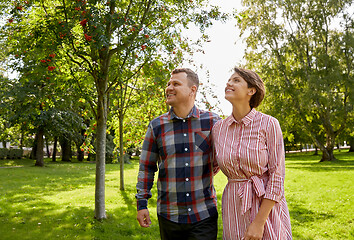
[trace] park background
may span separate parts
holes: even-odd
[[[199,73],[202,83],[198,96],[198,106],[226,116],[231,113],[230,105],[223,99],[225,83],[235,65],[252,69],[259,73],[266,85],[267,95],[259,110],[278,118],[282,128],[287,152],[285,194],[288,201],[293,229],[294,239],[353,239],[353,179],[352,174],[354,157],[353,102],[353,1],[242,1],[182,1],[17,1],[2,1],[0,3],[1,15],[1,37],[0,138],[3,147],[0,151],[0,235],[4,239],[158,239],[158,228],[155,215],[151,229],[140,229],[136,221],[135,190],[139,152],[148,121],[169,109],[164,102],[164,89],[171,70],[186,65]],[[215,179],[220,211],[221,194],[227,180],[220,172]],[[152,214],[156,213],[154,199],[149,203]],[[218,234],[221,240],[222,226],[220,217]]]

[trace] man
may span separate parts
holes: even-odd
[[[170,111],[152,120],[148,127],[141,153],[136,196],[138,212],[137,219],[141,227],[149,227],[151,223],[147,206],[148,199],[152,196],[151,191],[155,172],[159,169],[157,184],[158,191],[157,210],[161,239],[166,240],[182,239],[187,240],[195,239],[200,240],[215,240],[217,235],[217,203],[215,190],[213,184],[213,176],[219,169],[213,155],[210,133],[214,124],[220,119],[216,114],[200,110],[194,106],[199,80],[197,74],[188,68],[174,69],[166,88],[166,101],[171,107]]]

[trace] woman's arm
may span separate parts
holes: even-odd
[[[245,235],[244,240],[261,240],[263,236],[264,226],[269,215],[275,203],[276,202],[269,199],[265,199],[265,197],[262,201],[260,208],[255,218],[251,224],[249,226],[246,231]]]
[[[262,239],[265,225],[268,217],[272,209],[276,202],[280,201],[283,196],[284,188],[285,164],[285,160],[284,145],[283,141],[282,132],[278,121],[274,118],[272,118],[267,128],[267,132],[266,139],[268,151],[268,169],[269,179],[267,184],[266,191],[261,203],[260,208],[253,221],[249,226],[246,231],[245,235],[244,240],[258,240]]]

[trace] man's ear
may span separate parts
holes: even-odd
[[[197,88],[194,84],[191,88],[191,90],[190,97],[192,95],[196,96]]]

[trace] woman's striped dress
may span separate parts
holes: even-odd
[[[257,213],[263,198],[274,200],[276,202],[265,224],[263,239],[274,239],[283,240],[292,239],[290,220],[289,213],[284,195],[285,158],[283,141],[281,129],[279,123],[275,118],[252,109],[240,122],[237,122],[232,115],[225,119],[218,122],[214,127],[212,133],[217,161],[222,172],[227,176],[229,181],[224,190],[222,201],[223,233],[223,239],[228,240],[235,240],[242,239],[248,226],[253,220]]]

